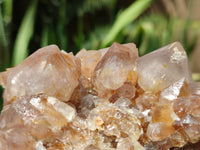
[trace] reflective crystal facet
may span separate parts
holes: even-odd
[[[80,63],[78,59],[73,56],[73,54],[67,54],[60,52],[57,46],[52,45],[40,49],[33,54],[17,66],[7,71],[6,77],[1,78],[4,78],[3,82],[3,86],[5,87],[5,95],[7,102],[4,103],[9,103],[17,97],[25,95],[33,95],[41,93],[45,93],[51,96],[56,97],[63,101],[68,101],[74,89],[78,84],[78,80],[80,72]],[[1,74],[3,76],[6,74]]]
[[[191,74],[189,67],[189,65],[186,53],[183,48],[179,42],[175,42],[171,44],[161,48],[153,52],[148,54],[141,57],[137,60],[138,83],[145,91],[157,92],[160,91],[169,86],[182,78],[185,78],[187,82],[191,82],[192,81]]]
[[[192,81],[186,54],[179,42],[175,42],[139,58],[136,46],[132,43],[121,45],[115,42],[111,47],[95,51],[87,51],[83,49],[75,56],[71,53],[67,53],[59,50],[57,46],[51,45],[38,50],[16,67],[7,70],[6,72],[0,73],[0,83],[5,89],[3,97],[4,99],[4,105],[0,117],[0,150],[94,150],[147,150],[184,149],[184,147],[192,149],[199,149],[198,145],[194,148],[192,143],[200,143],[200,85]]]
[[[134,44],[121,45],[117,43],[114,43],[108,50],[107,52],[100,61],[97,65],[93,73],[93,78],[92,76],[93,83],[99,95],[103,95],[104,91],[109,90],[115,90],[122,86],[125,81],[129,78],[131,78],[135,85],[136,78],[137,80],[137,76],[134,72],[134,64],[138,55],[137,49],[136,48]]]

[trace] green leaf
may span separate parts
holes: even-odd
[[[3,11],[4,15],[4,19],[6,23],[10,23],[12,19],[12,14],[13,0],[6,0],[3,2],[4,8],[4,13]]]
[[[32,0],[32,2],[26,12],[19,29],[16,40],[14,45],[13,60],[12,64],[13,66],[18,64],[24,60],[27,57],[28,53],[28,47],[29,43],[34,31],[34,26],[36,10],[37,5],[38,1],[39,0]]]
[[[81,49],[83,44],[84,37],[83,28],[83,23],[84,25],[83,19],[84,18],[80,17],[78,19],[77,32],[78,30],[77,34],[78,32],[77,36],[74,37],[74,41],[78,49]]]
[[[1,4],[0,6],[0,39],[1,45],[4,49],[7,45],[7,42],[5,34],[4,21],[2,20],[4,20],[2,15]]]
[[[104,47],[108,45],[108,44],[114,40],[117,35],[124,27],[130,23],[135,19],[148,8],[153,0],[138,0],[135,2],[130,6],[126,9],[120,13],[113,25],[110,31],[105,38],[102,43],[102,47]]]
[[[66,18],[67,18],[66,11],[67,4],[66,0],[61,0],[60,2],[59,13],[57,27],[57,35],[59,47],[62,49],[66,49],[65,50],[67,49],[68,42],[66,30],[67,21]]]
[[[2,13],[2,8],[1,10],[2,6],[1,8],[2,5],[0,5],[0,62],[1,68],[0,66],[0,71],[3,71],[7,66],[8,68],[9,61],[8,63],[9,59],[8,61],[9,58],[8,45],[8,44],[5,32],[5,28]]]
[[[45,26],[42,31],[41,40],[41,47],[44,47],[48,45],[48,37],[49,33],[48,35],[49,31],[48,26]]]

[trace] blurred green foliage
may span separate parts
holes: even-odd
[[[177,40],[182,42],[189,56],[194,48],[197,36],[200,32],[200,22],[190,20],[189,16],[186,21],[180,18],[174,18],[162,13],[154,13],[150,11],[151,5],[158,2],[155,0],[139,0],[135,1],[129,0],[125,1],[115,0],[75,0],[71,1],[63,0],[36,0],[26,1],[20,0],[16,1],[10,0],[0,0],[0,71],[4,71],[5,68],[12,67],[18,64],[37,49],[52,44],[57,44],[62,49],[76,53],[82,48],[91,49],[99,49],[108,46],[115,41],[121,43],[134,42],[137,46],[139,50],[139,54],[143,55],[152,51],[162,46]]]
[[[16,38],[13,49],[12,64],[12,66],[16,65],[23,61],[27,56],[28,55],[28,51],[29,43],[33,35],[34,30],[34,26],[36,10],[37,5],[38,1],[39,0],[32,0],[32,2],[25,13],[25,14],[22,21],[21,22],[18,32],[16,36]]]

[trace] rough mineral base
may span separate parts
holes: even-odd
[[[0,73],[0,84],[5,88],[3,96],[4,100],[4,105],[0,117],[0,150],[158,150],[177,149],[184,146],[192,145],[199,142],[200,138],[200,85],[194,82],[193,83],[186,53],[179,42],[176,42],[159,49],[142,57],[138,57],[138,51],[134,43],[122,44],[114,43],[108,48],[95,51],[93,50],[88,51],[83,48],[75,57],[72,53],[68,53],[59,50],[57,46],[53,45],[42,48],[38,50],[16,67],[8,69],[4,72]]]

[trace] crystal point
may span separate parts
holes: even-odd
[[[97,91],[101,94],[100,92],[104,92],[106,89],[111,90],[115,90],[122,86],[123,84],[127,79],[129,75],[130,74],[134,80],[137,78],[136,74],[131,74],[134,70],[134,64],[138,55],[138,53],[136,47],[131,44],[125,45],[121,45],[117,43],[114,43],[108,50],[107,52],[99,62],[96,67],[93,73],[93,78],[92,76],[93,83]]]
[[[138,84],[146,91],[156,92],[161,91],[165,88],[169,86],[176,81],[180,80],[181,78],[185,78],[187,82],[191,82],[192,78],[186,53],[183,48],[179,42],[175,42],[173,43],[168,45],[148,54],[141,57],[137,60],[138,81]]]
[[[17,66],[7,71],[7,78],[4,77],[4,82],[3,86],[5,87],[5,95],[8,102],[4,103],[8,103],[16,97],[26,95],[45,93],[51,96],[57,97],[59,99],[67,102],[74,89],[78,84],[78,79],[79,75],[78,71],[80,66],[75,63],[76,58],[72,55],[64,55],[59,51],[58,46],[52,45],[40,49],[33,54]]]
[[[84,150],[143,150],[176,149],[192,148],[193,143],[200,143],[200,88],[199,84],[192,81],[186,54],[180,43],[175,42],[142,57],[138,57],[138,52],[135,44],[131,43],[121,45],[117,43],[112,44],[112,46],[98,51],[91,50],[87,51],[83,48],[75,57],[72,53],[68,53],[59,50],[57,46],[53,45],[42,48],[34,53],[17,66],[6,71],[0,74],[0,83],[5,89],[3,96],[4,104],[0,117],[0,149],[5,150]]]

